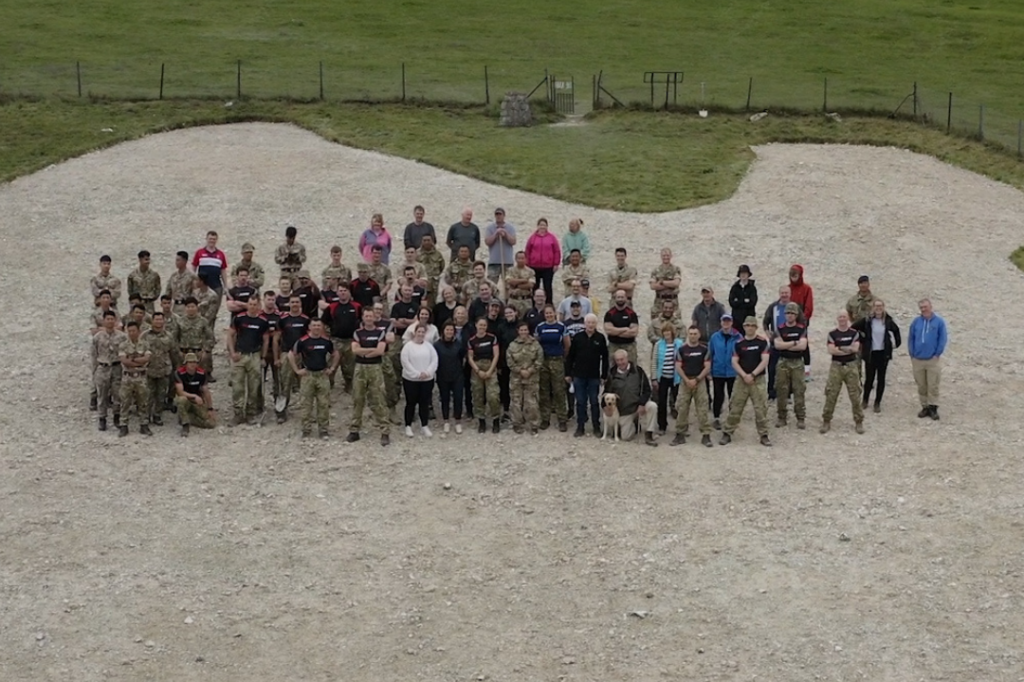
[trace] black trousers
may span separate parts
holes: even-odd
[[[735,381],[735,377],[726,378],[724,377],[713,377],[713,389],[712,404],[713,418],[718,419],[720,418],[726,395],[731,399],[733,388]]]
[[[877,376],[877,387],[875,390],[875,405],[880,404],[885,390],[887,367],[889,363],[889,359],[886,352],[884,351],[871,351],[870,355],[865,364],[865,373],[863,393],[863,401],[866,403],[869,399]]]
[[[679,386],[670,379],[662,376],[657,383],[658,388],[657,395],[657,422],[660,430],[663,431],[667,430],[667,419],[670,406],[675,403],[678,393]]]
[[[434,380],[420,381],[412,381],[402,378],[405,400],[404,417],[406,426],[412,426],[415,410],[418,406],[421,426],[427,426],[429,422],[429,412],[433,394]]]
[[[542,287],[546,295],[547,303],[553,304],[553,286],[554,268],[534,268],[536,277],[534,285],[534,291]]]
[[[471,384],[472,369],[467,361],[463,366],[463,392],[465,403],[466,412],[468,417],[472,418],[474,414]]]
[[[772,346],[769,351],[769,363],[767,371],[768,375],[768,385],[767,390],[769,400],[775,400],[777,396],[775,389],[775,381],[777,369],[777,365],[779,360],[779,352]],[[808,361],[805,357],[805,365]]]
[[[459,378],[453,381],[438,380],[437,384],[439,391],[442,417],[447,422],[451,413],[456,420],[461,420],[463,411],[463,401],[464,387],[462,378]],[[451,411],[453,407],[453,413]]]
[[[511,404],[510,383],[511,371],[507,366],[499,367],[498,374],[499,392],[500,402],[502,407],[503,413],[509,413]]]

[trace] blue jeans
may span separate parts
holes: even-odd
[[[769,352],[768,377],[768,384],[767,391],[769,400],[775,400],[777,396],[775,388],[775,381],[777,366],[779,359],[779,352],[772,347],[771,347]]]
[[[574,377],[573,382],[576,401],[577,423],[580,428],[585,428],[587,420],[587,407],[589,402],[591,411],[592,423],[595,428],[600,426],[600,409],[598,399],[601,383],[599,378],[582,378]]]

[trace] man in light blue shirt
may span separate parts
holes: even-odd
[[[488,278],[495,283],[499,281],[504,269],[514,265],[514,246],[516,242],[516,229],[513,224],[505,222],[505,213],[504,208],[495,208],[494,221],[486,226],[484,241],[489,251],[488,268]]]
[[[908,335],[908,348],[922,409],[918,414],[919,418],[929,417],[934,420],[939,420],[938,408],[939,388],[941,373],[941,357],[945,350],[948,338],[945,320],[933,312],[931,301],[926,298],[918,302],[920,314],[911,324]]]
[[[582,284],[580,279],[573,279],[571,285],[572,292],[570,296],[563,298],[557,309],[557,317],[559,321],[563,321],[567,319],[571,316],[571,306],[575,303],[579,305],[581,309],[581,313],[584,317],[593,312],[592,302],[582,294]]]

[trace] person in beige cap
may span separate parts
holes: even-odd
[[[798,429],[805,429],[806,409],[805,397],[806,384],[803,380],[803,357],[808,343],[806,326],[799,321],[800,306],[793,302],[788,302],[784,308],[785,322],[777,327],[773,345],[779,356],[775,374],[775,391],[777,398],[777,428],[785,427],[787,423],[788,400],[792,393],[793,399],[793,406]]]
[[[241,259],[230,269],[231,286],[238,286],[237,277],[239,270],[248,270],[248,284],[256,289],[258,294],[264,285],[265,281],[265,270],[261,265],[253,260],[254,246],[249,242],[245,242],[241,248]]]
[[[701,288],[701,302],[694,307],[691,317],[691,326],[696,326],[700,333],[700,342],[706,345],[709,341],[710,337],[721,328],[721,317],[727,312],[723,304],[717,301],[714,296],[714,290],[710,285],[706,285]]]
[[[181,437],[188,437],[191,425],[206,429],[215,428],[216,418],[206,374],[199,366],[198,356],[192,352],[184,355],[184,365],[178,368],[174,374],[176,396],[174,400],[181,429]]]

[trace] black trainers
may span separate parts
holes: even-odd
[[[927,418],[931,416],[931,406],[926,406],[921,409],[917,415],[918,418]]]
[[[938,412],[938,406],[932,405],[930,407],[930,411],[929,415],[931,419],[936,421],[940,419]]]
[[[487,431],[486,419],[478,419],[478,433],[485,434]]]
[[[140,434],[146,436],[151,436],[153,435],[148,424],[143,424],[140,428]]]
[[[682,445],[686,443],[686,436],[678,432],[673,439],[669,445],[674,446]]]
[[[89,411],[97,411],[98,407],[98,396],[94,395],[90,397],[89,406]]]
[[[118,436],[121,437],[126,437],[129,433],[129,429],[127,425],[122,425],[118,427],[119,431]]]
[[[105,418],[99,418],[98,426],[98,430],[102,432],[107,430],[107,419]]]
[[[880,403],[875,403],[873,407],[873,411],[876,415],[877,414],[881,413],[881,408]]]
[[[712,441],[710,435],[703,435],[701,441],[702,445],[706,447],[713,447]]]
[[[601,437],[602,433],[601,426],[597,424],[595,424],[592,429],[593,435],[596,437]]]
[[[151,424],[158,426],[163,426],[162,416],[158,415],[154,415],[151,419]]]
[[[190,424],[182,424],[180,429],[180,433],[181,437],[188,437],[190,430]]]
[[[731,435],[728,433],[723,432],[723,433],[720,439],[719,444],[723,446],[727,445],[731,443]]]
[[[760,438],[760,444],[763,446],[767,447],[771,447],[773,445],[772,444],[768,436],[769,435],[762,435]]]
[[[646,431],[644,438],[644,444],[653,447],[657,447],[658,444],[652,432]]]
[[[360,440],[360,434],[357,432],[350,432],[346,438],[346,442],[351,443],[356,442]]]
[[[380,439],[380,442],[381,446],[388,446],[390,443],[390,439],[388,434],[383,434]]]
[[[114,414],[113,419],[113,423],[114,427],[120,428],[121,422],[119,414]]]
[[[492,433],[497,434],[500,432],[500,425],[501,419],[494,419],[492,422]]]
[[[585,430],[584,426],[580,425],[578,425],[574,433],[574,437],[577,438],[583,437],[585,434]]]
[[[564,420],[558,422],[558,430],[561,432],[567,432],[567,422]]]
[[[538,435],[539,431],[540,430],[536,427],[532,427],[530,430],[531,435],[535,435],[534,436]]]

